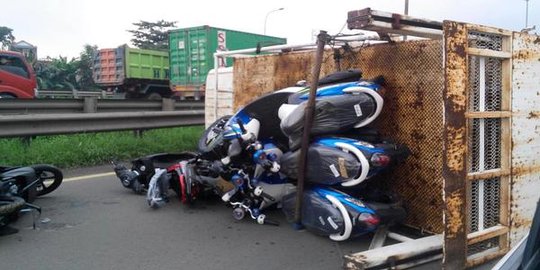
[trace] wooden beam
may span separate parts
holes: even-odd
[[[503,176],[507,176],[511,174],[510,170],[508,169],[494,169],[492,170],[488,170],[479,172],[469,173],[467,175],[467,180],[471,181],[474,180],[482,180],[494,178]]]
[[[494,58],[498,58],[509,59],[512,57],[512,53],[508,51],[498,51],[486,49],[472,48],[468,48],[466,52],[470,55],[487,57]]]
[[[499,251],[495,251],[495,252],[478,257],[467,259],[466,267],[469,268],[482,264],[502,256],[508,251],[508,248],[502,248],[504,249],[499,249]]]
[[[491,227],[482,231],[471,233],[467,235],[467,241],[468,245],[470,245],[484,241],[505,234],[509,232],[509,228],[507,226],[497,225],[498,226]]]
[[[391,262],[398,264],[402,260],[417,257],[419,261],[424,261],[426,257],[422,257],[423,254],[430,254],[428,257],[438,256],[442,252],[443,240],[443,236],[439,234],[414,240],[370,250],[344,256],[344,269],[365,269],[378,266],[383,266]],[[407,263],[411,263],[408,260]]]
[[[507,118],[505,119],[501,119],[501,169],[511,171],[512,136],[512,118]],[[500,178],[500,200],[499,223],[505,226],[510,226],[510,203],[511,179],[512,175],[507,175]],[[502,61],[502,93],[501,110],[506,111],[512,111],[512,103],[511,99],[512,95],[512,58]],[[505,51],[512,52],[513,35],[503,37],[502,42],[502,49]],[[500,236],[499,245],[500,243],[501,248],[506,249],[510,247],[509,238],[509,233]]]
[[[465,113],[465,117],[470,119],[489,118],[508,118],[512,116],[512,112],[510,111],[485,111],[481,112],[467,112]]]
[[[506,36],[512,36],[513,32],[508,30],[492,27],[480,25],[472,24],[467,24],[468,31],[472,31],[486,33],[499,35]]]

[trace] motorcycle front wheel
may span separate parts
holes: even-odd
[[[213,123],[204,131],[199,140],[198,145],[198,149],[201,154],[207,155],[217,150],[217,149],[221,144],[223,140],[222,134],[224,130],[224,128],[228,121],[231,117],[229,114],[218,119]]]
[[[53,166],[44,164],[35,165],[31,166],[35,170],[36,175],[40,180],[37,185],[37,196],[42,196],[47,194],[55,190],[59,187],[63,180],[63,175],[61,171],[57,168]]]

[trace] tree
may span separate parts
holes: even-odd
[[[9,48],[9,47],[15,39],[15,38],[12,33],[13,29],[4,26],[0,26],[0,49],[5,49]]]
[[[163,20],[160,20],[156,22],[148,22],[142,20],[132,25],[137,26],[137,30],[126,30],[134,35],[131,40],[132,44],[137,47],[143,49],[149,49],[168,50],[168,36],[167,31],[172,29],[172,28],[176,27],[176,22],[171,22]]]
[[[39,89],[58,90],[93,90],[98,89],[93,80],[92,75],[92,68],[95,54],[97,51],[97,46],[85,44],[79,58],[73,58],[69,60],[65,57],[52,58],[48,57],[47,59],[38,61],[35,66]]]
[[[96,45],[85,44],[83,50],[80,54],[79,60],[75,63],[77,71],[77,75],[76,78],[80,89],[87,90],[93,90],[98,88],[93,81],[92,72],[94,62],[94,58],[97,52],[98,48]]]
[[[52,58],[48,57],[47,59],[38,61],[36,65],[36,73],[39,89],[56,90],[72,90],[77,89],[76,72],[77,70],[75,66],[78,60],[74,58],[68,61],[67,57],[60,56],[57,58]]]

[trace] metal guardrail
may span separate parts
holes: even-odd
[[[204,124],[204,102],[198,102],[174,101],[170,99],[164,99],[160,101],[107,100],[94,98],[86,98],[82,100],[38,100],[0,100],[0,137],[17,137],[93,132],[125,130],[140,130],[157,128],[187,126]]]
[[[110,98],[115,96],[114,92],[102,91],[92,91],[70,90],[38,90],[36,96],[39,98],[43,98],[47,97],[52,98],[78,98],[91,97]]]
[[[127,100],[105,99],[86,98],[84,99],[42,99],[26,100],[22,99],[14,100],[0,100],[0,115],[11,114],[27,114],[60,113],[75,113],[90,112],[129,112],[152,111],[172,111],[183,110],[204,109],[204,101],[175,101],[168,99],[164,99],[160,101],[142,100]]]

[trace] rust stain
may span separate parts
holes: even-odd
[[[455,239],[458,235],[464,232],[463,214],[462,210],[464,206],[463,195],[463,190],[456,190],[449,195],[446,199],[446,225],[445,238]]]
[[[465,164],[464,160],[465,158],[465,154],[467,150],[465,134],[465,127],[460,127],[456,128],[451,126],[446,127],[447,132],[446,134],[447,146],[445,156],[446,154],[446,160],[449,171],[455,173],[459,173],[463,171]]]
[[[467,102],[466,92],[467,86],[467,55],[466,51],[467,41],[467,34],[465,26],[455,23],[451,23],[451,25],[447,30],[445,27],[445,31],[449,32],[445,45],[446,55],[446,65],[445,69],[446,87],[445,95],[447,100],[452,101],[447,105],[450,105],[453,112],[463,112],[466,110]]]
[[[512,175],[515,176],[521,176],[533,174],[540,174],[540,166],[534,166],[518,167],[516,166],[512,168]],[[514,178],[515,180],[519,180],[519,178]]]
[[[521,60],[530,60],[534,59],[538,56],[536,52],[530,49],[521,49],[523,50],[518,50],[513,52],[513,59],[516,60],[516,59]]]
[[[540,112],[538,111],[532,111],[534,112],[529,112],[528,117],[527,115],[527,119],[535,119],[540,117]]]
[[[532,219],[522,217],[516,214],[511,217],[511,227],[515,229],[522,228],[530,228],[532,225]]]

